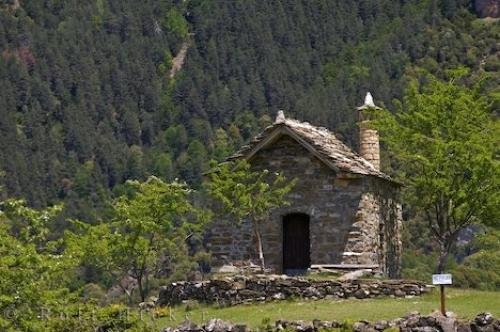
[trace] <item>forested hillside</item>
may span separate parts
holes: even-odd
[[[148,0],[144,1],[122,0],[67,1],[3,0],[0,5],[0,168],[5,174],[1,181],[8,196],[24,197],[36,208],[64,201],[67,215],[90,221],[106,216],[108,198],[123,191],[121,184],[128,179],[144,179],[152,173],[168,181],[178,177],[196,186],[209,159],[221,159],[271,121],[278,109],[284,109],[287,114],[331,128],[352,145],[356,144],[356,108],[367,90],[373,93],[377,103],[392,109],[394,97],[400,99],[408,79],[420,66],[441,77],[446,70],[461,65],[469,67],[471,81],[483,73],[493,77],[483,88],[490,91],[498,85],[498,21],[478,18],[471,2],[463,0],[275,1]],[[179,51],[183,42],[190,44],[183,68],[172,78],[168,77],[172,59]]]
[[[214,248],[207,245],[207,233],[215,230],[211,221],[230,220],[236,223],[251,220],[262,267],[266,267],[261,235],[270,209],[287,204],[285,196],[296,181],[274,172],[251,170],[250,165],[219,163],[271,122],[281,108],[289,116],[333,129],[338,137],[356,150],[358,131],[356,110],[369,90],[380,107],[365,110],[382,140],[382,169],[400,183],[404,217],[401,277],[428,282],[432,272],[452,272],[454,286],[500,290],[499,170],[498,157],[500,93],[500,28],[498,0],[35,0],[0,0],[0,331],[157,331],[174,318],[171,306],[159,307],[156,296],[169,281],[210,279]],[[378,226],[377,207],[371,191],[358,195],[346,186],[346,195],[338,195],[341,204],[366,206],[356,214]],[[187,317],[194,310],[212,310],[189,300],[176,317]],[[374,248],[375,235],[357,231],[359,221],[351,228]],[[342,243],[342,238],[328,231],[322,239]],[[482,302],[468,302],[477,312],[488,310]],[[379,239],[394,242],[399,236],[382,232]],[[395,205],[392,197],[376,194],[388,204]],[[230,232],[222,231],[219,236],[231,241]],[[382,211],[381,217],[393,219],[392,212]],[[202,185],[203,174],[211,180]],[[380,245],[380,252],[393,246]]]

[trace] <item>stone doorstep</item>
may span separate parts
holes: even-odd
[[[377,271],[379,268],[379,264],[314,264],[310,266],[309,270],[314,271],[325,272],[325,270],[331,270],[331,272],[335,272],[335,270],[346,271],[350,271],[370,269],[373,271]],[[229,265],[223,265],[218,267],[213,267],[213,271],[217,273],[223,273],[232,274],[240,272],[243,270],[254,271],[260,270],[260,267],[256,265],[252,265],[244,267]]]

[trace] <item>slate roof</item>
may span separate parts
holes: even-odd
[[[259,150],[266,145],[264,141],[271,136],[290,133],[302,140],[299,144],[308,145],[314,149],[318,156],[336,171],[340,171],[357,174],[378,177],[389,181],[394,182],[388,175],[378,170],[368,161],[353,151],[336,137],[332,132],[323,127],[316,127],[306,122],[302,122],[292,119],[286,118],[281,114],[277,118],[275,123],[265,128],[263,132],[234,154],[227,160],[232,160],[242,158],[249,158]]]

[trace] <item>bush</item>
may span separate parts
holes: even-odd
[[[71,332],[97,331],[101,332],[112,331],[141,331],[148,332],[157,330],[152,321],[147,319],[143,319],[136,311],[132,311],[126,306],[117,304],[104,307],[100,307],[88,305],[74,305],[69,307],[61,308],[61,311],[48,316],[44,326],[43,331]]]
[[[474,242],[474,246],[480,250],[466,258],[462,264],[453,269],[454,284],[460,287],[466,287],[475,288],[483,290],[491,290],[496,291],[500,290],[500,231],[491,231],[478,236]]]
[[[402,277],[408,279],[421,280],[419,281],[429,282],[434,271],[437,258],[436,254],[424,254],[418,251],[407,251],[403,253],[402,260]]]

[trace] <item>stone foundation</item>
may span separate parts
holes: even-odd
[[[367,298],[417,296],[430,290],[424,283],[415,281],[401,280],[351,280],[347,281],[323,280],[310,280],[280,276],[263,276],[242,276],[198,282],[176,282],[161,288],[157,305],[174,305],[186,300],[194,300],[205,303],[215,303],[221,305],[233,305],[257,301],[283,300],[293,298],[315,299],[334,298],[339,299],[353,297],[360,299]]]

